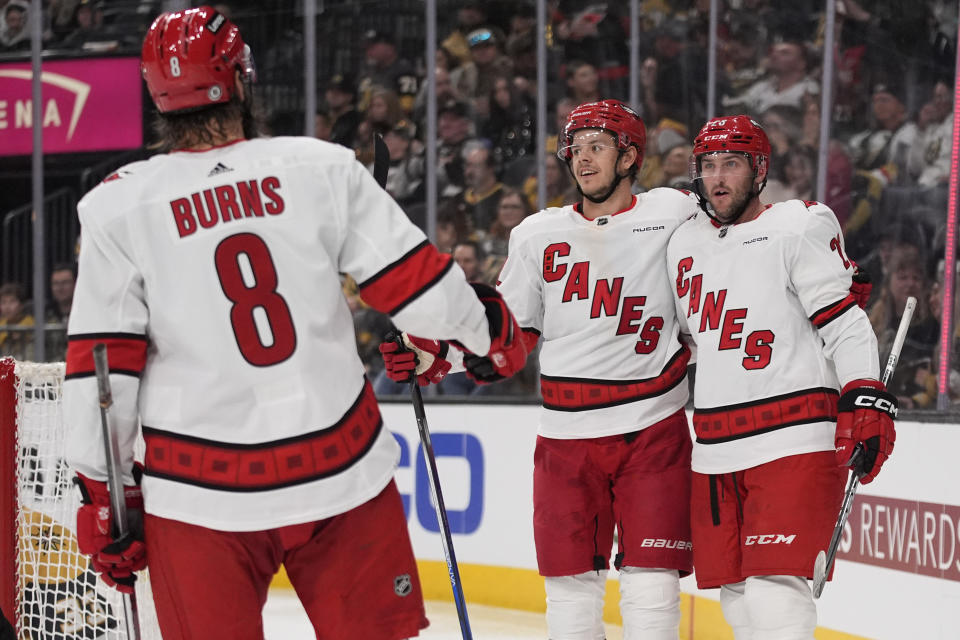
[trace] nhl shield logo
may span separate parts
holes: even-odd
[[[401,597],[404,597],[410,594],[412,590],[412,582],[409,574],[402,574],[394,578],[394,590],[397,595]]]

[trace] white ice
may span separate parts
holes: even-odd
[[[467,602],[467,611],[473,636],[485,640],[518,640],[543,639],[547,637],[545,620],[543,614],[472,604]],[[312,628],[296,596],[292,591],[275,589],[270,592],[263,614],[266,640],[308,640],[314,638]],[[455,606],[452,602],[426,601],[426,608],[430,626],[421,632],[419,638],[426,640],[460,640],[462,636]],[[619,626],[606,625],[606,640],[622,640],[622,630]]]

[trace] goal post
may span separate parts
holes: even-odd
[[[72,484],[73,475],[65,461],[65,436],[61,401],[64,363],[33,363],[4,358],[0,360],[0,483],[0,504],[4,524],[0,533],[0,606],[17,631],[17,638],[29,640],[126,640],[122,601],[119,593],[102,582],[79,551],[74,534],[79,497]],[[137,592],[140,605],[142,639],[160,638],[146,572],[138,574]]]

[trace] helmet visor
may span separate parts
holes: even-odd
[[[730,152],[715,152],[702,154],[698,156],[691,156],[690,161],[689,173],[691,180],[706,178],[751,176],[755,174],[751,157],[748,153]]]
[[[612,142],[610,133],[600,129],[579,130],[572,137],[568,137],[570,144],[563,144],[558,147],[557,155],[562,160],[574,159],[582,156],[595,157],[612,152],[616,152],[620,149]]]

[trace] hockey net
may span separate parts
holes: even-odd
[[[18,362],[6,357],[0,360],[0,474],[0,507],[3,513],[3,529],[0,533],[0,606],[17,631],[17,638],[23,640],[118,640],[127,639],[121,595],[101,581],[78,550],[74,534],[79,496],[72,486],[72,474],[64,460],[64,430],[61,401],[64,364]],[[138,575],[137,592],[142,639],[160,638],[146,571]]]

